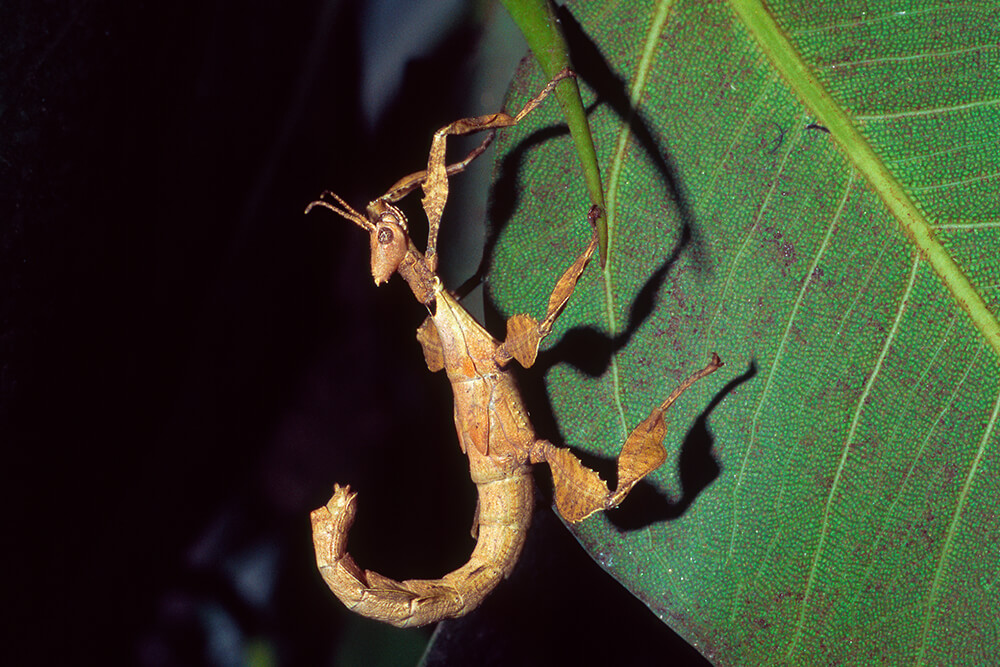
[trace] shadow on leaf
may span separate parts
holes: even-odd
[[[645,282],[630,306],[627,327],[612,336],[592,326],[572,328],[553,347],[541,351],[534,367],[518,372],[519,383],[538,436],[556,443],[564,443],[545,388],[545,376],[555,365],[565,363],[592,377],[599,377],[608,371],[613,356],[629,345],[634,335],[656,309],[659,291],[677,262],[687,250],[697,271],[707,270],[705,246],[699,241],[692,206],[663,145],[641,111],[632,106],[626,80],[615,72],[569,11],[562,7],[558,13],[570,50],[574,69],[596,94],[597,100],[586,110],[589,116],[598,105],[606,104],[627,124],[634,139],[646,154],[664,187],[664,197],[675,206],[680,227],[676,245]],[[610,520],[621,530],[634,530],[654,522],[680,517],[722,471],[712,452],[713,438],[707,427],[707,416],[730,392],[756,374],[756,365],[752,363],[743,374],[733,379],[717,394],[686,435],[680,452],[679,473],[681,496],[675,501],[644,480],[636,486],[621,507],[609,513]],[[490,205],[490,230],[479,275],[487,275],[497,242],[506,224],[512,219],[522,189],[519,182],[519,169],[527,155],[541,144],[568,133],[564,124],[536,131],[513,147],[500,162]],[[574,451],[586,464],[596,470],[614,488],[617,482],[617,461]],[[495,322],[503,320],[491,300],[486,298],[487,320]]]
[[[697,234],[694,215],[690,202],[690,197],[671,162],[663,140],[657,136],[642,111],[632,105],[625,79],[614,71],[595,43],[584,31],[582,27],[566,7],[559,7],[558,14],[569,49],[571,61],[579,76],[594,89],[598,96],[598,101],[609,106],[629,128],[630,133],[647,154],[665,187],[667,196],[675,205],[682,227],[682,233],[694,246],[697,251],[693,255],[698,271],[705,271],[709,265],[705,260],[705,248]]]
[[[756,363],[752,361],[746,371],[726,384],[700,414],[686,436],[681,446],[678,465],[678,472],[681,488],[681,497],[675,501],[644,480],[636,485],[620,507],[608,512],[608,520],[621,531],[631,531],[665,520],[676,519],[685,513],[697,498],[721,473],[722,468],[712,452],[714,438],[708,428],[707,420],[712,411],[737,387],[753,378],[757,373]]]
[[[588,84],[595,93],[596,99],[586,110],[588,118],[599,105],[608,105],[618,116],[647,155],[665,188],[665,198],[675,204],[681,227],[681,237],[694,246],[693,262],[698,271],[707,271],[706,248],[699,238],[690,198],[683,188],[662,141],[656,134],[641,111],[632,106],[625,80],[614,71],[595,43],[586,34],[567,8],[562,7],[557,10],[570,52],[572,65],[579,78]],[[518,176],[523,159],[536,147],[569,132],[566,124],[557,124],[532,133],[506,154],[498,166],[488,212],[490,224],[485,242],[482,262],[470,285],[489,275],[493,254],[500,236],[516,210],[521,189]],[[581,216],[587,211],[580,209]]]

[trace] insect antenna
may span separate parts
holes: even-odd
[[[351,221],[358,225],[367,231],[371,231],[372,227],[372,223],[349,205],[340,197],[331,191],[327,190],[322,193],[319,199],[308,204],[304,212],[307,215],[313,208],[318,207],[326,208]],[[335,200],[339,206],[324,200],[324,197],[329,197]]]

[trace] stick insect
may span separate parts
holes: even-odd
[[[682,382],[628,437],[618,458],[618,485],[613,491],[569,450],[536,437],[510,369],[513,360],[528,368],[534,363],[541,342],[551,331],[597,247],[596,229],[584,251],[556,282],[541,322],[523,313],[509,318],[504,342],[494,339],[443,286],[437,274],[436,236],[448,194],[448,177],[461,171],[484,151],[497,129],[514,126],[541,103],[562,79],[575,75],[564,69],[514,116],[502,113],[458,120],[438,130],[433,136],[427,169],[404,177],[383,195],[370,202],[364,216],[329,190],[305,209],[327,208],[369,232],[372,275],[377,286],[398,272],[430,314],[416,332],[430,372],[445,370],[454,393],[454,417],[461,451],[468,456],[471,477],[478,489],[478,503],[472,532],[478,541],[467,563],[438,579],[397,581],[358,566],[345,549],[357,509],[357,494],[348,486],[335,485],[331,500],[311,514],[317,563],[321,575],[335,595],[357,613],[401,627],[414,627],[469,613],[511,572],[522,550],[535,501],[530,466],[545,461],[552,471],[556,509],[569,522],[579,522],[596,512],[618,506],[635,484],[666,461],[664,413],[689,386],[723,366],[714,352],[709,363]],[[394,203],[421,186],[425,194],[421,202],[429,223],[426,251],[421,254],[410,237],[406,218]],[[486,140],[459,163],[448,165],[445,158],[446,137],[490,130]],[[593,226],[601,210],[594,206],[587,215]]]

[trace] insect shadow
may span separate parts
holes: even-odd
[[[662,140],[647,120],[645,114],[630,103],[627,82],[613,70],[598,48],[567,9],[563,7],[557,9],[577,77],[585,82],[596,94],[596,100],[584,110],[588,116],[601,105],[608,105],[629,128],[631,135],[647,155],[664,188],[664,196],[675,206],[685,244],[691,244],[694,251],[691,256],[697,271],[708,271],[710,265],[707,247],[701,242],[689,196],[677,174]],[[483,260],[475,276],[488,276],[497,242],[517,206],[521,188],[518,173],[522,163],[527,154],[541,144],[569,133],[566,124],[558,124],[536,131],[520,142],[501,161],[492,191],[488,213],[489,225],[483,253]]]
[[[597,377],[607,372],[614,354],[626,347],[638,329],[654,310],[658,293],[670,269],[679,257],[685,244],[683,237],[672,254],[645,283],[630,308],[628,326],[619,334],[613,337],[589,325],[570,329],[553,347],[540,351],[535,365],[529,369],[515,369],[521,392],[538,436],[560,444],[567,443],[559,429],[545,385],[545,376],[557,364],[568,364],[590,376]],[[688,510],[699,495],[720,475],[722,468],[712,451],[715,440],[707,426],[707,419],[715,408],[740,385],[754,377],[757,372],[756,363],[752,361],[744,372],[731,380],[717,392],[689,429],[681,445],[678,462],[678,476],[681,488],[681,497],[675,500],[647,480],[640,481],[618,508],[608,511],[607,517],[620,531],[636,530],[657,522],[679,518]],[[595,470],[614,488],[617,484],[617,457],[600,457],[574,448],[574,453],[589,467]],[[551,480],[547,474],[537,474],[536,481],[551,496]],[[487,299],[487,318],[501,320],[492,303]]]
[[[643,113],[631,104],[625,80],[615,72],[569,11],[563,8],[558,11],[576,73],[595,91],[597,99],[586,110],[589,116],[599,105],[606,104],[629,126],[632,135],[649,159],[663,186],[665,198],[675,206],[681,230],[675,247],[647,280],[629,308],[628,327],[613,337],[590,326],[570,329],[555,346],[541,352],[532,369],[516,371],[520,386],[538,436],[564,444],[545,387],[545,375],[556,364],[566,363],[595,378],[606,372],[614,354],[626,347],[636,331],[656,308],[660,288],[683,253],[688,253],[696,271],[709,271],[708,250],[699,237],[692,205],[663,144]],[[752,362],[746,371],[719,391],[686,435],[679,456],[680,499],[672,499],[645,480],[639,483],[619,508],[608,513],[609,519],[622,531],[635,530],[655,522],[680,517],[721,472],[721,466],[712,453],[713,439],[706,425],[708,415],[730,392],[756,374],[756,365]],[[502,160],[492,194],[489,211],[490,224],[478,277],[488,275],[496,244],[517,205],[520,188],[518,172],[526,155],[544,142],[568,133],[566,125],[555,125],[536,131],[516,145]],[[614,488],[617,482],[616,460],[575,452],[583,461],[598,472]],[[485,298],[487,320],[494,323],[504,321],[489,297]],[[535,478],[551,495],[551,481],[542,473]]]
[[[752,360],[746,371],[728,382],[714,397],[698,417],[681,444],[678,465],[678,473],[681,489],[680,499],[674,500],[658,491],[652,484],[645,482],[633,488],[632,495],[620,507],[608,512],[609,521],[621,531],[635,530],[660,521],[678,518],[688,510],[698,496],[720,475],[722,467],[711,451],[714,440],[707,426],[707,418],[716,407],[733,391],[740,385],[757,375],[757,364]]]

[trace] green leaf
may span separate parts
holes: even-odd
[[[719,664],[996,664],[1000,659],[1000,333],[1000,13],[993,2],[950,4],[867,2],[701,2],[573,2],[561,17],[581,79],[607,190],[609,249],[607,268],[589,267],[539,362],[562,439],[576,450],[614,458],[626,436],[679,381],[717,352],[728,366],[687,392],[672,409],[666,443],[671,459],[649,479],[655,493],[624,503],[620,517],[597,515],[572,529],[600,563],[708,658]],[[551,130],[561,122],[558,110],[546,105],[502,138],[499,160],[518,164],[514,212],[501,225],[489,286],[502,313],[541,312],[556,278],[585,246],[587,197],[568,139]],[[530,94],[545,82],[531,69],[515,83],[516,94]]]

